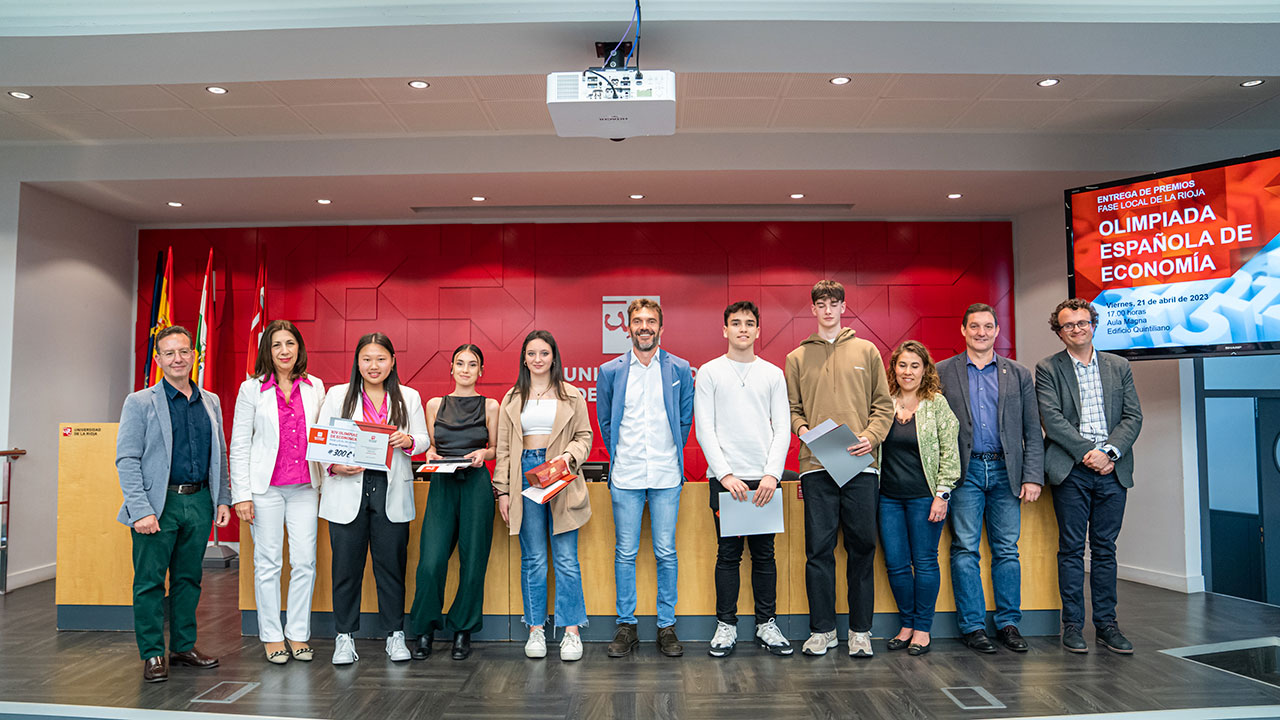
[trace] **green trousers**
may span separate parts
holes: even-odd
[[[442,628],[452,632],[479,632],[483,622],[484,582],[493,535],[494,501],[489,471],[483,467],[462,469],[452,474],[435,474],[430,484],[420,539],[420,556],[416,574],[416,588],[411,613],[411,630],[416,635],[425,635]],[[458,590],[446,618],[442,613],[448,564],[456,545],[459,553],[460,573]]]
[[[164,509],[159,518],[160,531],[150,535],[131,531],[134,572],[133,602],[136,639],[141,659],[164,655],[165,591],[166,574],[169,578],[168,603],[171,653],[190,651],[197,641],[196,612],[201,591],[202,563],[214,516],[210,493],[206,488],[196,493],[184,496],[172,491],[167,494]]]

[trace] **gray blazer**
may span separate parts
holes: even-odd
[[[1080,434],[1081,395],[1071,358],[1065,349],[1040,361],[1036,368],[1036,386],[1045,437],[1045,473],[1049,484],[1058,485],[1095,445]],[[1142,425],[1142,413],[1128,360],[1109,353],[1099,351],[1097,355],[1104,398],[1104,411],[1109,431],[1107,442],[1116,447],[1121,454],[1114,471],[1120,484],[1126,488],[1133,487],[1133,460],[1132,447],[1138,436]]]
[[[118,430],[116,465],[124,498],[117,520],[130,527],[138,520],[150,515],[161,516],[167,495],[172,455],[172,428],[167,399],[161,381],[150,387],[131,394],[125,400]],[[226,445],[219,400],[216,394],[201,390],[202,402],[210,418],[212,438],[208,480],[214,508],[230,504],[230,492]]]
[[[1016,496],[1020,494],[1022,484],[1029,483],[1040,485],[1044,483],[1043,464],[1044,450],[1039,411],[1031,372],[1020,364],[1002,356],[995,355],[998,377],[998,431],[1005,458],[1011,492]],[[966,352],[938,362],[937,367],[943,387],[943,393],[960,422],[959,444],[962,479],[965,475],[973,445],[973,420],[971,414]]]

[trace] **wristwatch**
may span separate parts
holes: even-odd
[[[1104,452],[1111,461],[1114,462],[1118,461],[1121,457],[1120,451],[1113,447],[1109,447],[1104,450]]]
[[[949,502],[951,495],[950,491],[942,490],[937,493],[936,497],[945,501],[945,502]]]

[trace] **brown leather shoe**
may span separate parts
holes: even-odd
[[[168,680],[168,669],[163,655],[148,658],[143,661],[143,680],[150,683],[157,682],[162,682]]]
[[[219,661],[217,658],[208,656],[201,653],[193,647],[190,651],[171,653],[169,660],[170,665],[182,665],[194,667],[202,669],[209,669],[218,667]]]
[[[607,656],[616,658],[624,657],[632,653],[638,645],[637,624],[618,624],[614,637],[607,649]]]
[[[683,655],[683,647],[678,638],[674,626],[667,626],[669,627],[659,628],[657,634],[657,644],[662,654],[668,657],[679,657]]]

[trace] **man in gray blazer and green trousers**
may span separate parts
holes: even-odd
[[[200,596],[204,550],[213,524],[223,528],[230,520],[230,492],[226,445],[218,396],[192,385],[189,376],[194,358],[190,333],[180,326],[172,326],[157,333],[155,359],[165,375],[160,382],[126,397],[118,430],[116,465],[124,498],[117,520],[132,529],[133,597],[136,640],[143,663],[143,681],[156,682],[168,679],[168,666],[165,661],[164,622],[165,578],[169,577],[170,664],[207,668],[217,667],[219,661],[196,650],[196,611]]]
[[[1127,359],[1094,350],[1092,339],[1098,316],[1090,302],[1075,297],[1059,304],[1049,319],[1050,328],[1063,342],[1066,349],[1041,361],[1036,368],[1036,387],[1045,437],[1045,475],[1053,490],[1053,502],[1059,528],[1059,582],[1062,605],[1063,647],[1072,653],[1088,652],[1081,631],[1084,619],[1083,588],[1084,575],[1083,556],[1087,537],[1091,553],[1091,592],[1093,619],[1098,643],[1115,653],[1132,654],[1133,647],[1116,626],[1116,540],[1121,528],[1127,491],[1133,484],[1133,447],[1142,426],[1142,411]]]

